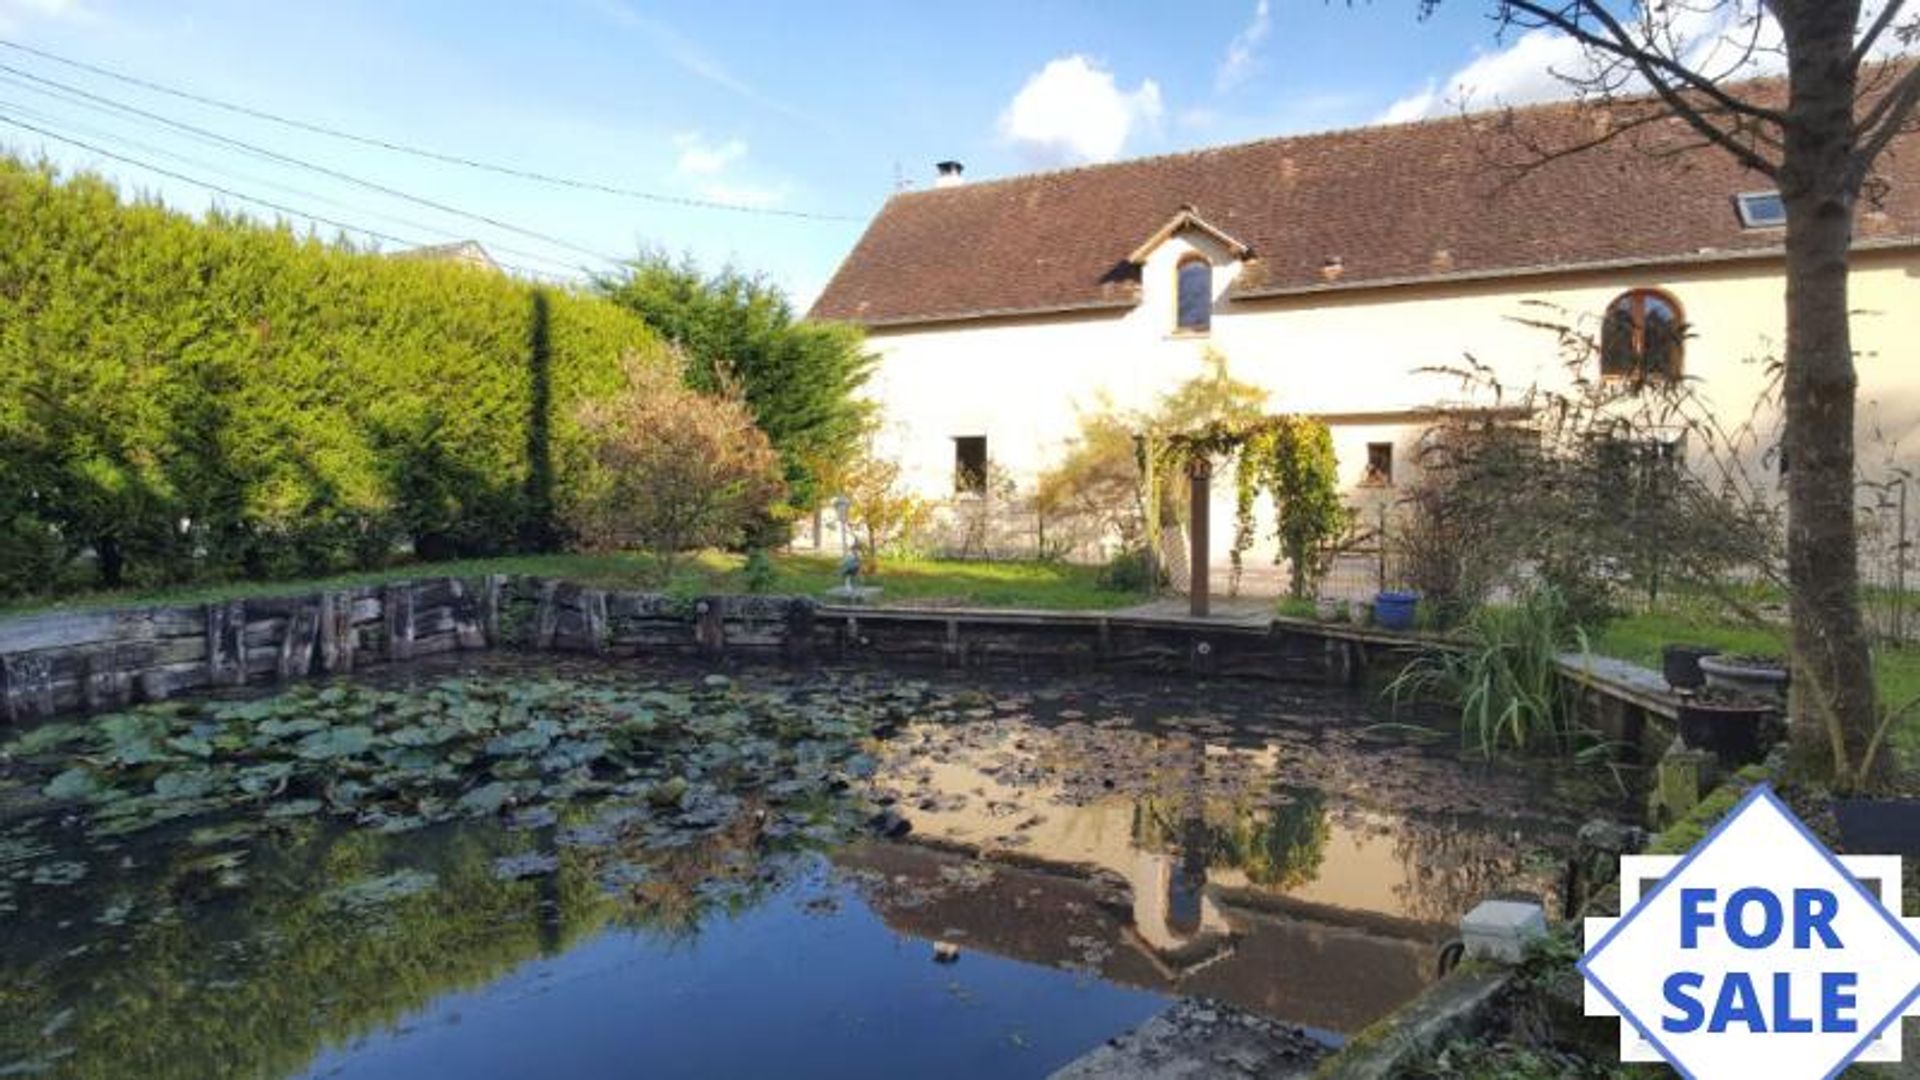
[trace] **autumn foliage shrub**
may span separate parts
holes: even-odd
[[[786,498],[781,461],[737,388],[723,382],[715,392],[703,393],[686,387],[677,355],[669,362],[631,356],[624,362],[625,388],[580,406],[576,415],[586,438],[589,461],[563,503],[564,520],[583,546],[596,550],[640,549],[656,556],[659,579],[670,581],[677,556],[696,548],[739,545],[773,505]]]

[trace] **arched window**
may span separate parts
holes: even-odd
[[[1638,380],[1678,378],[1682,373],[1685,330],[1684,318],[1678,302],[1669,294],[1651,289],[1635,289],[1622,294],[1609,305],[1603,322],[1601,340],[1601,372],[1603,377]]]
[[[1190,256],[1179,264],[1177,272],[1177,309],[1176,328],[1181,331],[1205,334],[1210,328],[1212,301],[1212,266],[1203,256]]]

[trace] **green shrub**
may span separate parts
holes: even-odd
[[[622,354],[659,357],[664,349],[638,318],[598,298],[443,261],[389,258],[219,214],[201,222],[148,202],[123,203],[111,185],[0,160],[0,445],[0,593],[44,591],[90,552],[98,584],[110,586],[238,576],[264,577],[364,567],[390,559],[398,542],[433,556],[552,547],[552,501],[577,479],[586,451],[575,415],[578,403],[619,386]]]
[[[749,593],[760,594],[772,592],[777,584],[778,574],[767,549],[763,547],[754,547],[748,551],[743,564],[741,577],[743,585]]]
[[[1118,553],[1098,572],[1097,583],[1101,588],[1116,591],[1141,593],[1156,592],[1167,584],[1164,568],[1159,566],[1144,547],[1127,549]]]

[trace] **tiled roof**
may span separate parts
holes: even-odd
[[[1632,108],[1563,103],[1495,113],[1299,136],[898,194],[882,208],[812,309],[811,316],[880,325],[943,321],[1006,314],[1131,306],[1138,298],[1138,272],[1127,257],[1184,208],[1252,250],[1233,288],[1233,298],[1604,266],[1675,263],[1778,250],[1782,230],[1742,228],[1733,196],[1773,186],[1718,149],[1686,149],[1700,141],[1679,119],[1662,119],[1591,149],[1521,171],[1515,164],[1538,159],[1523,147],[1587,142]],[[1876,199],[1863,204],[1856,235],[1862,244],[1920,241],[1920,136],[1897,139],[1881,163]]]

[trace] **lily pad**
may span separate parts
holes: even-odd
[[[91,799],[101,793],[103,786],[91,770],[84,767],[73,767],[55,776],[45,787],[44,794],[49,798],[63,800]]]
[[[456,810],[471,816],[497,814],[514,795],[515,785],[503,782],[492,782],[473,789],[462,796],[456,804]]]
[[[211,791],[218,778],[217,773],[207,769],[192,769],[163,773],[154,780],[153,791],[156,796],[168,800],[201,798]]]
[[[374,743],[374,733],[370,728],[362,726],[346,726],[314,732],[303,737],[297,745],[296,752],[301,758],[309,760],[326,760],[353,756],[366,752]]]

